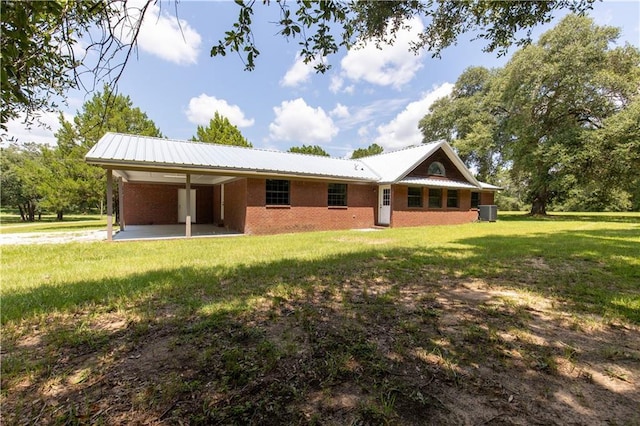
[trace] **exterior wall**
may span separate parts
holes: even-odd
[[[228,228],[240,232],[246,232],[245,228],[247,212],[248,188],[247,179],[244,178],[225,184],[224,195],[224,225]]]
[[[178,224],[178,191],[183,185],[154,184],[149,183],[123,183],[124,217],[125,223],[129,225]],[[196,190],[196,223],[213,223],[213,195],[212,188],[208,186],[195,186],[191,188]]]
[[[221,217],[221,185],[215,185],[213,188],[213,223],[220,225],[224,223]]]
[[[447,189],[443,189],[442,194],[442,208],[428,208],[428,188],[422,188],[422,193],[423,207],[408,207],[408,186],[393,185],[392,190],[392,200],[391,227],[403,227],[433,225],[444,225],[468,223],[477,220],[478,216],[477,209],[471,209],[471,190],[458,190],[458,208],[450,208],[446,207],[447,197]]]
[[[124,212],[125,224],[130,225],[173,224],[178,223],[178,189],[182,186],[178,185],[124,183],[123,188]]]
[[[347,207],[327,207],[328,182],[290,180],[290,206],[266,206],[266,179],[248,179],[247,186],[247,204],[245,233],[252,234],[268,234],[307,231],[365,228],[374,226],[374,216],[377,204],[377,198],[376,185],[347,184]]]
[[[480,195],[480,205],[491,205],[495,204],[494,197],[495,199],[495,193],[493,192],[481,192]]]
[[[210,186],[193,186],[193,189],[196,189],[196,223],[201,224],[209,224],[214,223],[214,205],[219,203],[214,203],[213,192],[213,188]]]
[[[229,229],[249,234],[269,234],[305,231],[351,229],[372,227],[376,224],[378,209],[378,185],[364,184],[348,184],[347,207],[327,207],[328,182],[308,181],[290,181],[290,206],[265,206],[266,194],[266,179],[242,178],[225,185],[224,196],[225,205],[224,220],[220,218],[221,186],[193,186],[196,191],[196,223],[210,223],[223,224]],[[184,185],[125,183],[123,187],[125,223],[132,225],[165,224],[178,224],[178,190]],[[443,189],[442,209],[428,208],[428,188],[422,188],[423,208],[408,207],[408,186],[392,185],[391,227],[400,227],[467,223],[477,219],[477,209],[470,209],[471,190],[458,190],[459,208],[446,208],[447,190]],[[480,204],[494,204],[494,192],[480,192]]]

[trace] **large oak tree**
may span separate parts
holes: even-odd
[[[420,126],[426,142],[443,136],[450,140],[470,166],[477,168],[484,175],[495,173],[503,165],[509,166],[512,181],[524,190],[525,200],[531,204],[531,214],[545,214],[548,203],[589,187],[597,199],[627,188],[606,183],[628,181],[639,155],[637,133],[632,131],[640,81],[640,50],[631,46],[614,46],[620,29],[607,26],[596,26],[591,18],[569,15],[554,28],[542,35],[539,41],[518,51],[503,69],[492,71],[472,67],[460,77],[452,94],[432,106],[430,113],[421,120]],[[607,158],[617,158],[616,165],[612,161]]]

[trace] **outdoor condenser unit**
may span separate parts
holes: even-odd
[[[497,205],[479,205],[479,220],[484,221],[495,222],[497,219]]]

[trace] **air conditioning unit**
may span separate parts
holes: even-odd
[[[497,214],[498,210],[496,205],[479,205],[479,220],[482,221],[495,222],[497,219]]]

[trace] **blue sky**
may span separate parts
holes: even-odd
[[[412,30],[402,33],[394,46],[379,50],[372,46],[348,52],[343,51],[327,59],[333,68],[325,74],[318,74],[298,60],[299,45],[297,39],[288,40],[276,35],[277,27],[271,23],[278,19],[277,5],[265,6],[256,1],[254,35],[260,52],[254,72],[246,72],[240,58],[234,54],[213,58],[209,56],[210,49],[236,19],[238,7],[231,2],[182,2],[177,5],[179,27],[175,15],[174,3],[165,1],[153,6],[141,31],[137,56],[130,61],[119,84],[119,93],[130,96],[132,102],[150,117],[168,138],[187,139],[194,135],[197,125],[206,125],[216,110],[230,119],[256,148],[287,150],[290,146],[320,145],[334,157],[349,156],[354,149],[377,143],[388,151],[422,142],[417,125],[435,99],[447,95],[460,74],[469,66],[501,67],[517,49],[512,47],[504,57],[482,52],[483,40],[472,41],[472,35],[462,36],[457,45],[443,51],[441,59],[433,59],[427,51],[418,56],[407,51],[407,43],[424,25],[418,20],[411,22]],[[640,1],[597,2],[590,14],[599,25],[611,25],[622,28],[621,44],[628,42],[640,48]],[[32,141],[55,144],[53,133],[58,127],[54,114],[45,114],[44,121],[51,125],[51,129],[34,128],[28,131],[16,120],[9,123],[9,134],[23,142]],[[70,119],[91,95],[75,91],[69,94],[69,103],[62,111]],[[560,15],[552,23],[536,28],[533,40],[559,22]]]

